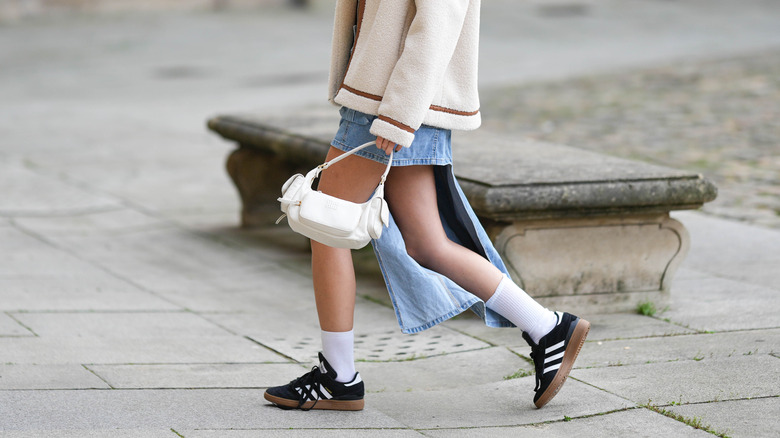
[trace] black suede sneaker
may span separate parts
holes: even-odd
[[[364,406],[364,385],[358,372],[350,383],[342,383],[335,380],[336,373],[321,353],[319,353],[320,367],[314,366],[311,371],[283,386],[273,387],[267,389],[264,395],[265,399],[284,409],[300,409],[304,410],[317,409],[340,410],[362,410]]]
[[[536,382],[534,403],[537,408],[541,408],[555,396],[564,383],[588,334],[590,327],[590,322],[568,313],[555,312],[558,319],[556,325],[548,334],[541,338],[537,346],[525,332],[522,336],[532,348],[531,357],[534,362],[536,370]]]

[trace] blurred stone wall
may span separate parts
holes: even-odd
[[[277,6],[286,4],[299,5],[311,2],[315,2],[318,0],[0,0],[0,21],[12,21],[27,17],[72,12],[101,13],[109,13],[133,11],[188,10],[210,10],[248,8],[273,5]]]

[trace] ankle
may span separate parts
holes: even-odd
[[[354,335],[352,330],[341,332],[331,332],[322,330],[321,332],[323,355],[336,374],[335,380],[342,383],[347,383],[353,380],[356,372],[354,364]]]

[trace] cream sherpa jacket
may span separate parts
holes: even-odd
[[[448,129],[470,130],[478,127],[481,122],[477,84],[479,17],[480,0],[358,0],[338,0],[335,17],[329,84],[329,100],[333,103],[378,116],[370,127],[370,132],[406,147],[411,145],[416,130],[423,124]]]

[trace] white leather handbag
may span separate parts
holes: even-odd
[[[284,214],[276,221],[277,225],[285,215],[292,230],[318,242],[332,247],[358,249],[367,245],[371,239],[378,239],[389,222],[389,211],[384,196],[384,184],[392,163],[393,154],[391,152],[387,166],[372,197],[366,202],[359,204],[340,199],[312,189],[312,183],[325,169],[350,155],[375,143],[371,141],[314,168],[305,175],[297,174],[289,178],[282,188],[282,197],[278,198]]]

